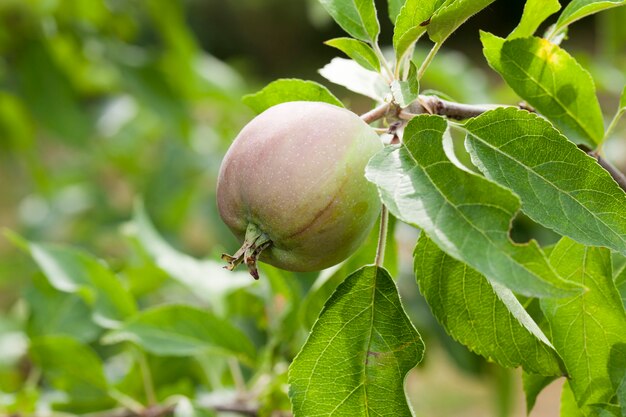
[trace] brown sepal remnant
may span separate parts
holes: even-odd
[[[258,227],[251,222],[248,226],[243,244],[236,253],[232,255],[226,254],[222,254],[221,259],[229,263],[224,268],[232,271],[240,264],[244,261],[247,266],[249,272],[255,280],[259,280],[259,275],[256,263],[262,251],[271,246],[272,242],[266,234],[260,231]]]

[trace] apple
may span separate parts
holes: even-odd
[[[381,203],[375,186],[364,178],[364,170],[369,159],[383,146],[375,131],[350,110],[320,102],[286,102],[269,108],[246,125],[237,137],[226,154],[220,169],[217,188],[217,203],[220,216],[242,243],[242,247],[233,255],[222,255],[232,269],[245,260],[252,275],[258,279],[256,264],[257,259],[283,269],[293,271],[317,271],[339,263],[352,254],[362,243],[371,229],[381,209]]]

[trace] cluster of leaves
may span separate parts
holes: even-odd
[[[434,314],[449,334],[472,350],[505,367],[522,367],[526,373],[529,408],[542,387],[560,375],[569,377],[563,398],[565,414],[622,416],[626,411],[626,363],[624,357],[626,322],[623,299],[623,264],[626,254],[626,194],[609,172],[576,145],[598,150],[625,108],[626,90],[622,94],[620,106],[607,132],[592,77],[560,44],[570,24],[593,13],[625,3],[621,1],[574,1],[565,8],[543,38],[533,36],[543,21],[561,8],[558,1],[528,1],[519,25],[506,39],[481,32],[485,58],[515,92],[541,115],[513,107],[493,109],[459,124],[436,114],[414,115],[403,129],[401,145],[387,147],[370,161],[365,176],[378,186],[382,201],[394,217],[423,231],[414,252],[415,274],[421,291]],[[348,276],[327,302],[308,339],[289,371],[290,395],[296,416],[323,415],[412,415],[403,394],[404,375],[423,357],[423,343],[404,313],[389,275],[382,267],[368,266]],[[322,0],[325,9],[352,38],[338,38],[327,42],[353,59],[335,59],[320,72],[325,78],[397,109],[420,103],[419,81],[442,44],[466,20],[493,1],[390,1],[390,15],[395,24],[393,39],[394,59],[389,63],[378,47],[379,26],[373,1]],[[297,99],[339,101],[323,87],[303,81],[279,80],[246,101],[259,111],[278,102]],[[509,239],[510,225],[520,210],[534,221],[562,236],[556,245],[542,248],[535,240],[520,245]],[[463,133],[467,163],[460,163],[448,145],[451,130]],[[426,33],[435,45],[418,66],[412,60],[415,43]]]
[[[368,266],[376,252],[378,227],[356,254],[343,263],[319,274],[294,274],[263,266],[261,281],[255,282],[245,273],[227,273],[215,260],[201,261],[176,251],[157,233],[141,203],[135,203],[133,219],[124,226],[127,258],[122,265],[108,264],[82,250],[28,241],[10,232],[7,237],[32,257],[40,270],[23,296],[27,309],[24,333],[0,320],[0,346],[18,347],[0,359],[0,409],[22,413],[53,409],[75,414],[101,411],[124,415],[215,415],[225,410],[261,416],[370,415],[411,416],[404,390],[405,376],[424,356],[424,342],[404,310],[393,278],[399,276],[393,231],[396,218],[422,230],[412,258],[419,291],[446,332],[474,352],[506,368],[522,367],[529,409],[542,389],[557,377],[568,377],[562,396],[562,416],[624,416],[626,406],[626,196],[607,171],[575,145],[599,150],[626,108],[626,97],[606,130],[592,77],[561,45],[570,24],[593,13],[625,3],[617,0],[575,0],[569,4],[543,38],[533,36],[542,23],[561,8],[556,0],[528,0],[519,26],[505,39],[481,33],[486,61],[539,115],[512,107],[495,109],[461,123],[436,115],[410,113],[420,102],[420,83],[437,86],[436,72],[459,83],[445,83],[447,93],[463,99],[482,99],[485,93],[453,71],[440,47],[457,28],[495,0],[389,0],[389,16],[394,24],[392,60],[379,47],[380,26],[373,0],[321,0],[321,4],[350,36],[327,41],[351,59],[335,58],[319,72],[328,79],[391,109],[385,122],[399,128],[403,144],[389,146],[371,160],[365,176],[378,186],[382,200],[391,213],[384,266]],[[23,139],[9,145],[37,159],[34,132],[22,129],[34,118],[50,134],[78,147],[83,136],[96,136],[105,153],[95,166],[78,165],[76,171],[113,166],[135,178],[134,187],[147,191],[149,207],[165,223],[184,214],[195,191],[187,179],[205,167],[193,158],[186,144],[194,139],[187,104],[211,120],[199,127],[232,139],[231,125],[237,125],[239,80],[225,67],[202,53],[185,29],[181,12],[173,2],[150,0],[146,11],[168,52],[155,56],[147,48],[135,62],[128,50],[135,16],[114,15],[60,1],[56,31],[47,27],[11,47],[23,79],[58,87],[50,91],[25,82],[0,97],[9,137]],[[243,99],[256,112],[289,100],[323,101],[344,106],[325,86],[309,81],[285,78]],[[563,237],[553,246],[513,243],[509,237],[511,224],[520,212]],[[109,116],[94,124],[76,96],[86,91],[95,96],[106,91],[117,108],[103,114],[134,113],[122,123]],[[141,164],[146,137],[172,158],[158,173]],[[84,49],[101,59],[71,61],[72,72],[61,65],[64,57],[81,57]],[[36,170],[49,162],[34,160],[28,165],[46,190],[46,174]],[[426,35],[435,45],[425,54],[415,44]],[[78,14],[76,33],[64,30]],[[93,230],[86,227],[82,239],[87,242]],[[409,121],[395,119],[403,108]],[[142,185],[149,176],[153,189]],[[166,187],[187,182],[188,187]],[[175,140],[159,142],[161,135]]]

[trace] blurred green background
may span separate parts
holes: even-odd
[[[337,52],[321,42],[343,34],[314,0],[0,0],[0,228],[15,231],[30,240],[66,243],[89,250],[123,275],[142,306],[153,305],[172,298],[168,291],[152,291],[164,281],[163,272],[147,263],[123,232],[139,197],[159,230],[173,246],[196,257],[218,259],[218,254],[237,245],[217,216],[214,200],[215,181],[221,158],[238,131],[254,114],[239,101],[243,94],[254,92],[275,78],[304,78],[323,82],[317,71]],[[418,295],[410,271],[410,256],[415,234],[399,226],[400,284],[408,311],[427,340],[428,351],[425,365],[409,377],[409,389],[419,416],[451,416],[524,415],[518,377],[485,363],[452,341],[439,328]],[[422,87],[439,90],[462,102],[515,103],[517,99],[484,64],[478,37],[478,28],[504,36],[517,24],[524,1],[500,0],[475,17],[450,39],[423,80]],[[26,343],[23,332],[33,306],[25,298],[37,273],[36,265],[5,238],[0,239],[0,396],[21,390],[28,372],[20,366]],[[626,14],[622,7],[575,24],[563,45],[594,75],[607,119],[611,117],[626,79]],[[623,123],[605,147],[606,157],[626,169],[626,139]],[[324,83],[357,113],[367,111],[373,103],[328,82]],[[554,237],[521,218],[514,232],[521,240],[532,236],[549,241]],[[378,1],[384,46],[390,43],[392,27],[385,14],[385,1]],[[555,407],[535,415],[555,416]]]

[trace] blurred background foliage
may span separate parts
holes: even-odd
[[[104,259],[141,309],[172,301],[201,306],[238,324],[266,358],[257,369],[243,367],[244,379],[253,379],[261,400],[261,415],[272,409],[288,409],[284,388],[286,366],[303,342],[315,305],[306,295],[316,276],[310,273],[296,278],[267,268],[265,282],[250,285],[216,273],[229,287],[216,301],[206,275],[192,271],[201,263],[178,252],[164,254],[143,211],[132,212],[140,198],[164,241],[188,255],[216,260],[222,251],[236,247],[236,242],[217,216],[213,195],[221,157],[240,128],[254,115],[239,99],[277,77],[322,80],[317,71],[336,54],[321,42],[343,34],[314,0],[0,0],[0,227],[14,231],[29,240],[70,244]],[[89,318],[91,306],[81,297],[60,291],[46,280],[30,257],[4,237],[0,238],[0,413],[43,411],[57,402],[54,392],[70,384],[40,370],[46,363],[28,341],[45,334],[65,334],[65,352],[84,359],[84,367],[94,358],[82,350],[87,346],[102,360],[104,373],[118,390],[140,402],[147,401],[139,367],[147,360],[159,400],[177,395],[195,400],[232,396],[238,372],[227,372],[229,361],[148,354],[139,358],[131,349],[97,343],[105,328]],[[397,225],[398,280],[407,309],[426,341],[429,351],[421,368],[410,376],[408,389],[419,416],[523,415],[517,379],[477,357],[449,339],[419,297],[411,271],[411,253],[416,231]],[[518,99],[486,68],[478,39],[478,29],[505,36],[516,25],[523,7],[523,0],[497,1],[453,35],[424,78],[422,87],[441,91],[459,101],[513,103]],[[565,45],[595,77],[607,119],[615,112],[618,95],[626,80],[626,8],[619,8],[575,24]],[[117,400],[80,389],[76,397],[99,400],[68,403],[69,412],[90,412],[113,406]],[[626,142],[623,123],[605,147],[606,157],[626,169]],[[532,236],[549,243],[554,237],[521,217],[513,232],[523,241]],[[367,111],[373,103],[325,82],[356,113]],[[383,43],[390,43],[392,25],[381,11]],[[167,269],[162,256],[175,256],[179,268]],[[386,10],[385,1],[379,1],[378,10]]]

